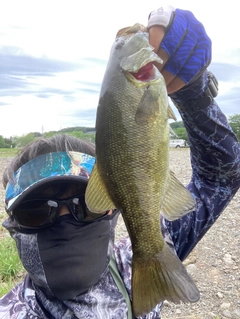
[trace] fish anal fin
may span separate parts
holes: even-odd
[[[88,208],[88,209],[94,213],[101,213],[115,208],[115,206],[111,199],[101,178],[98,172],[97,165],[98,164],[95,164],[92,172],[89,179],[85,194],[85,201]]]
[[[196,202],[193,196],[179,180],[175,177],[174,173],[170,171],[169,175],[169,179],[168,186],[164,194],[163,204],[160,209],[163,216],[170,221],[178,219],[182,217],[195,209]]]
[[[151,258],[142,259],[141,257],[133,257],[133,273],[132,286],[133,308],[135,317],[138,317],[148,313],[158,304],[166,300],[174,303],[187,302],[196,302],[200,297],[199,291],[194,282],[175,253],[171,251],[169,247],[165,244],[161,252]]]

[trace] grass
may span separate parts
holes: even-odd
[[[0,157],[13,157],[18,154],[19,149],[15,148],[0,148]]]
[[[24,272],[24,270],[19,258],[14,240],[8,235],[4,234],[2,237],[0,231],[0,287],[0,297],[7,293],[8,292],[19,282],[21,277]]]
[[[21,263],[17,252],[16,245],[14,241],[10,236],[6,230],[1,226],[2,221],[7,217],[5,211],[0,206],[0,297],[4,295],[10,291],[14,286],[22,280],[24,274],[26,273]],[[4,148],[0,148],[0,158],[14,157],[18,153],[19,149]],[[2,207],[2,202],[0,204]],[[1,199],[1,193],[0,196]]]

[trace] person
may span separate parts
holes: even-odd
[[[128,236],[114,244],[114,231],[119,214],[118,210],[96,214],[91,213],[86,206],[84,196],[87,183],[94,161],[94,145],[66,135],[57,135],[50,138],[41,138],[24,148],[9,165],[4,173],[3,182],[6,189],[6,209],[9,215],[3,224],[16,242],[20,258],[27,272],[25,279],[8,293],[0,299],[0,318],[60,318],[64,319],[83,318],[134,318],[131,307],[131,260],[132,256],[131,243]],[[168,6],[151,12],[148,19],[149,40],[155,51],[163,60],[163,64],[157,66],[165,78],[169,96],[177,107],[187,130],[191,155],[192,175],[191,180],[187,187],[196,199],[196,209],[180,219],[171,222],[161,218],[162,232],[167,243],[174,249],[181,260],[185,259],[225,209],[240,186],[240,150],[238,142],[225,117],[214,99],[217,93],[217,80],[207,69],[211,59],[211,42],[203,26],[190,11],[178,9]],[[160,318],[162,304],[158,304],[150,313],[144,314],[141,318],[147,319]]]

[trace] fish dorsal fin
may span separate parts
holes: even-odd
[[[86,190],[85,197],[85,201],[88,208],[88,209],[94,213],[101,213],[115,208],[115,206],[109,196],[105,186],[98,172],[97,166],[96,162],[93,169],[93,170],[90,176]]]
[[[169,181],[168,186],[164,195],[164,199],[163,204],[161,208],[161,213],[166,219],[171,221],[182,217],[186,214],[195,209],[195,200],[192,195],[179,180],[175,177],[174,173],[170,171],[169,176]]]

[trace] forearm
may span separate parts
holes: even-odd
[[[188,100],[183,99],[190,96],[193,97],[198,92],[202,93],[206,86],[202,83],[206,82],[202,80],[189,91],[173,97],[177,103],[178,108],[188,134],[191,153],[191,157],[193,174],[199,176],[199,178],[205,178],[210,181],[219,183],[222,185],[231,183],[232,184],[236,183],[236,187],[239,187],[240,161],[240,151],[239,144],[236,137],[228,123],[226,118],[214,100],[206,107],[198,109],[197,107],[189,107]]]
[[[240,186],[240,149],[237,140],[228,123],[226,118],[214,100],[209,106],[199,110],[188,109],[188,99],[184,100],[184,96],[178,96],[178,107],[188,133],[191,153],[191,160],[193,173],[188,188],[196,199],[197,206],[195,211],[186,215],[182,219],[171,222],[165,221],[171,235],[178,255],[181,260],[185,259],[198,242],[213,224],[226,207]],[[193,94],[190,91],[189,95]]]
[[[200,111],[189,114],[189,112],[180,111],[183,121],[188,133],[193,173],[201,178],[205,178],[213,182],[221,183],[222,185],[236,182],[238,185],[239,179],[239,145],[236,138],[229,125],[224,114],[221,111],[215,102],[212,102],[210,106]]]
[[[202,23],[196,19],[192,12],[185,10],[175,9],[168,5],[150,13],[148,24],[150,42],[159,56],[163,56],[164,64],[158,68],[162,73],[166,83],[168,92],[174,92],[169,95],[179,110],[188,133],[191,153],[192,175],[191,181],[187,187],[196,199],[196,210],[173,222],[166,221],[166,225],[169,231],[179,257],[182,261],[191,251],[224,210],[240,186],[240,148],[236,138],[229,125],[226,118],[214,100],[218,87],[217,79],[205,69],[210,65],[212,55],[211,42]],[[164,36],[159,26],[166,27]],[[179,86],[180,80],[183,84]]]

